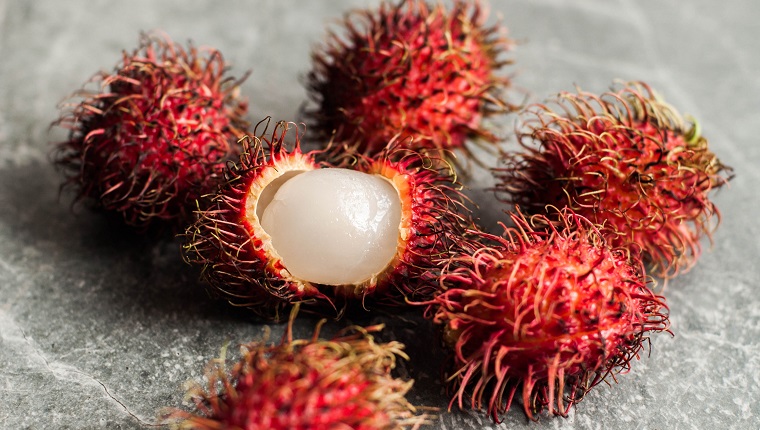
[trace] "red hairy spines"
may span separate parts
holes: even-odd
[[[174,411],[170,413],[167,421],[182,429],[208,430],[223,428],[286,430],[326,430],[344,427],[365,430],[395,430],[416,429],[429,422],[429,416],[420,413],[404,398],[414,382],[395,378],[391,374],[399,358],[408,359],[400,342],[377,343],[371,334],[382,329],[382,325],[364,328],[349,327],[330,340],[319,339],[319,326],[311,339],[292,339],[290,326],[279,345],[267,345],[258,341],[242,346],[243,357],[228,371],[224,360],[212,361],[206,373],[207,387],[196,385],[188,393],[196,405],[196,412]]]
[[[708,148],[708,142],[700,133],[698,123],[687,121],[645,84],[636,82],[598,96],[584,92],[562,93],[551,104],[538,104],[528,108],[522,115],[518,134],[524,151],[507,154],[503,159],[505,166],[495,169],[499,198],[522,207],[528,213],[545,213],[545,206],[569,207],[602,227],[612,246],[625,246],[634,251],[642,250],[654,274],[669,277],[693,266],[701,251],[700,239],[711,235],[719,220],[719,212],[707,194],[728,182],[730,169],[722,164]]]
[[[479,2],[455,1],[449,11],[441,3],[433,6],[419,0],[407,0],[392,4],[384,1],[376,10],[355,11],[345,17],[345,34],[331,33],[323,47],[313,55],[314,69],[309,76],[308,89],[318,106],[310,112],[319,139],[326,141],[334,136],[336,140],[350,142],[360,151],[371,155],[381,151],[388,141],[400,133],[403,144],[413,144],[415,148],[463,148],[468,137],[494,143],[499,139],[483,125],[483,119],[496,112],[503,112],[515,108],[504,101],[504,91],[511,83],[508,78],[497,76],[495,71],[509,62],[500,58],[502,53],[511,49],[512,42],[504,35],[504,27],[485,27],[486,16]]]
[[[565,415],[569,407],[581,400],[588,390],[611,374],[627,370],[631,360],[637,357],[649,332],[667,330],[668,322],[664,298],[651,292],[647,286],[640,267],[631,261],[625,251],[608,248],[602,237],[585,218],[566,210],[560,213],[560,226],[551,226],[547,217],[525,218],[521,215],[511,215],[517,227],[506,229],[506,238],[482,234],[482,241],[492,245],[465,252],[452,259],[450,269],[441,279],[442,293],[429,303],[429,311],[435,322],[443,326],[443,341],[452,351],[449,381],[453,395],[451,403],[464,407],[466,400],[473,409],[485,408],[496,421],[510,406],[515,395],[521,398],[525,412],[530,419],[545,408],[552,414]],[[549,226],[547,230],[536,229],[536,225]]]
[[[215,187],[225,163],[235,153],[231,143],[240,137],[248,124],[243,118],[248,104],[237,96],[240,83],[227,76],[227,66],[218,50],[200,50],[191,45],[185,50],[166,37],[144,35],[138,49],[130,53],[124,52],[122,63],[111,72],[100,72],[91,79],[100,85],[97,91],[81,91],[74,96],[83,99],[69,108],[55,124],[70,130],[69,140],[57,144],[54,161],[68,177],[65,185],[77,188],[77,200],[86,199],[96,208],[119,214],[127,224],[142,230],[159,223],[170,223],[174,229],[187,223],[195,199]]]

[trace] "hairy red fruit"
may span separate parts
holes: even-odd
[[[530,213],[545,213],[545,206],[569,207],[603,227],[612,246],[628,246],[633,251],[642,250],[646,261],[651,264],[654,274],[669,277],[693,266],[701,251],[700,239],[704,236],[710,237],[719,221],[719,212],[708,196],[710,191],[727,183],[729,168],[723,165],[711,151],[696,122],[690,123],[654,93],[648,85],[634,82],[614,91],[597,96],[584,92],[560,94],[553,102],[555,106],[539,104],[527,109],[522,115],[523,128],[517,132],[525,150],[504,156],[505,167],[496,169],[497,190],[503,200],[516,204]]]
[[[69,140],[57,144],[54,161],[68,177],[65,185],[77,188],[77,200],[86,199],[91,201],[95,208],[120,214],[127,224],[142,230],[159,223],[183,226],[189,219],[195,199],[214,188],[226,161],[235,153],[230,144],[243,134],[248,124],[242,118],[247,110],[247,102],[238,99],[239,82],[227,76],[227,66],[218,50],[200,50],[190,45],[187,50],[177,46],[169,38],[144,35],[138,49],[130,53],[124,52],[122,63],[111,72],[100,72],[91,79],[100,86],[96,91],[81,91],[72,97],[81,98],[55,124],[70,130]]]
[[[402,143],[413,144],[415,148],[463,148],[468,137],[494,143],[499,139],[483,126],[483,119],[493,113],[514,109],[503,98],[503,93],[510,83],[509,79],[496,76],[495,71],[510,62],[498,58],[511,47],[511,41],[504,36],[505,28],[484,26],[486,16],[478,2],[455,1],[450,11],[441,4],[431,6],[420,0],[406,0],[393,4],[384,1],[376,10],[355,11],[345,17],[345,36],[331,33],[323,47],[313,55],[314,69],[309,75],[308,86],[311,97],[318,106],[310,113],[319,139],[326,141],[331,138],[355,144],[359,152],[374,154],[382,151],[388,141],[400,134]]]
[[[300,135],[288,131],[295,125],[279,122],[271,134],[263,133],[244,141],[245,150],[238,163],[227,171],[227,182],[198,210],[198,219],[185,233],[184,255],[187,262],[203,265],[202,276],[213,289],[234,305],[247,307],[264,317],[278,319],[281,310],[295,303],[301,303],[315,310],[322,307],[340,315],[350,301],[359,298],[364,305],[374,301],[384,304],[406,304],[406,299],[427,300],[436,292],[436,265],[445,260],[449,250],[471,224],[469,208],[459,190],[450,166],[442,160],[425,156],[411,150],[397,149],[391,144],[377,158],[371,159],[355,154],[344,148],[334,149],[340,156],[331,156],[322,151],[303,153],[300,146]],[[386,263],[351,280],[324,281],[296,273],[295,266],[289,264],[280,241],[266,222],[270,208],[286,187],[314,172],[325,169],[332,171],[350,171],[384,184],[390,191],[398,211],[395,223],[381,233],[384,246],[390,246]],[[322,236],[317,243],[303,244],[310,251],[302,259],[324,273],[324,267],[331,267],[330,275],[354,271],[357,260],[375,249],[373,245],[358,255],[340,256],[338,260],[326,258],[352,238]],[[306,229],[303,234],[334,227],[335,222],[314,223],[312,219],[321,216],[324,200],[317,189],[315,194],[302,196],[302,202],[289,202],[300,206],[303,213],[287,213],[287,203],[276,216],[280,223],[295,218],[284,230]],[[336,207],[335,216],[342,219],[346,213],[370,211],[369,204],[360,198],[346,207]],[[292,149],[285,143],[289,136],[294,140]],[[334,236],[345,236],[338,226]],[[333,160],[339,164],[328,164],[325,159]],[[298,239],[287,238],[298,246]]]
[[[414,382],[395,378],[391,374],[399,358],[408,359],[403,350],[403,345],[397,342],[377,343],[370,333],[380,330],[383,326],[351,327],[329,340],[318,339],[319,327],[311,339],[292,340],[290,326],[279,346],[255,342],[242,346],[243,357],[227,372],[224,360],[212,360],[206,374],[209,383],[205,389],[198,384],[189,393],[196,405],[197,412],[174,411],[168,419],[176,428],[187,429],[300,430],[340,429],[375,430],[416,429],[429,422],[429,416],[418,413],[405,397]]]
[[[467,398],[473,409],[486,408],[495,421],[509,409],[516,393],[521,397],[525,413],[531,420],[545,408],[552,414],[563,415],[594,386],[609,376],[629,369],[631,360],[637,358],[648,333],[668,330],[667,308],[663,297],[654,295],[647,286],[639,266],[631,262],[625,252],[608,248],[599,232],[584,218],[566,209],[560,212],[561,225],[549,227],[546,231],[533,229],[536,224],[550,225],[548,218],[537,216],[527,219],[521,215],[510,215],[517,227],[506,229],[505,238],[483,234],[484,242],[493,242],[493,246],[466,252],[452,259],[452,267],[441,278],[443,292],[429,303],[435,322],[442,325],[444,342],[452,351],[452,370],[448,379],[453,392],[451,403],[463,408]]]

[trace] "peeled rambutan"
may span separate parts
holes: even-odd
[[[496,142],[498,138],[484,126],[484,118],[494,113],[514,109],[505,99],[504,91],[510,84],[509,78],[497,76],[496,71],[510,62],[500,58],[501,54],[511,48],[512,42],[505,36],[506,28],[485,26],[486,16],[478,1],[455,1],[449,10],[441,3],[432,6],[421,0],[403,0],[394,5],[384,0],[377,9],[353,11],[345,17],[345,34],[330,33],[327,42],[313,53],[313,69],[308,77],[308,90],[317,107],[308,112],[319,140],[327,142],[333,136],[336,140],[354,143],[359,151],[371,155],[382,151],[388,141],[400,133],[402,143],[414,145],[414,149],[432,148],[465,149],[465,140],[472,138],[477,141]]]
[[[444,343],[451,352],[451,365],[448,380],[452,395],[450,407],[456,404],[463,409],[467,398],[473,410],[485,408],[496,422],[509,409],[516,393],[521,399],[525,413],[531,420],[546,407],[550,414],[563,415],[594,386],[608,377],[630,369],[630,362],[638,356],[649,333],[668,329],[667,309],[663,297],[655,295],[647,286],[641,266],[630,259],[625,250],[609,248],[601,235],[588,220],[567,209],[558,212],[559,225],[552,225],[546,216],[534,216],[527,220],[521,213],[510,215],[516,227],[506,229],[504,237],[482,233],[483,247],[467,251],[451,259],[451,268],[441,277],[442,293],[429,303],[428,313],[442,329]]]
[[[87,200],[97,209],[119,214],[127,224],[141,230],[160,224],[184,228],[192,211],[195,199],[213,189],[217,184],[226,161],[235,154],[233,143],[244,134],[248,124],[242,118],[247,110],[247,103],[238,97],[240,81],[227,76],[228,67],[219,51],[213,49],[201,50],[191,45],[186,49],[176,45],[166,36],[142,35],[139,48],[131,53],[124,52],[122,62],[111,72],[100,72],[90,80],[100,87],[95,91],[83,90],[73,95],[69,108],[54,124],[70,130],[68,140],[57,144],[53,162],[65,173],[67,180],[63,185],[77,188],[77,200]]]
[[[277,319],[282,308],[298,302],[318,308],[324,306],[342,312],[349,299],[374,300],[388,304],[431,297],[436,288],[435,267],[471,222],[469,208],[459,191],[449,165],[442,160],[421,155],[415,151],[395,148],[392,143],[377,158],[366,158],[339,147],[340,156],[327,156],[324,151],[301,152],[299,129],[293,124],[279,121],[270,135],[266,131],[244,141],[245,150],[238,163],[227,170],[227,181],[198,211],[198,219],[185,233],[184,253],[186,261],[203,265],[202,278],[232,304],[248,307],[263,316]],[[325,159],[340,160],[338,165],[328,164]]]
[[[400,342],[377,343],[371,334],[383,328],[379,325],[365,328],[349,327],[330,340],[319,339],[319,327],[312,338],[293,340],[290,327],[279,345],[268,345],[262,342],[253,342],[242,347],[242,359],[227,372],[225,359],[210,362],[206,375],[208,386],[194,385],[188,393],[196,405],[196,412],[174,411],[166,420],[178,429],[304,430],[337,429],[376,430],[416,429],[430,421],[427,415],[418,413],[405,397],[413,383],[391,376],[399,358],[408,359]]]
[[[718,210],[708,197],[710,191],[727,183],[731,169],[723,165],[711,151],[696,122],[684,119],[674,108],[667,104],[645,83],[634,82],[598,96],[584,92],[562,93],[550,104],[536,104],[521,114],[522,123],[517,129],[524,151],[504,155],[505,166],[495,169],[499,198],[519,206],[529,213],[544,213],[547,205],[559,207],[567,206],[601,226],[608,235],[610,244],[643,251],[645,260],[651,265],[653,274],[670,277],[693,266],[701,251],[700,240],[704,235],[710,238],[720,219]]]

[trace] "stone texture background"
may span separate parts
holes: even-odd
[[[182,262],[175,242],[154,243],[136,236],[81,208],[71,210],[69,195],[58,196],[60,178],[48,161],[50,143],[64,138],[62,130],[47,127],[57,116],[57,104],[99,69],[111,69],[124,49],[134,49],[140,30],[162,29],[178,42],[188,41],[220,48],[238,76],[250,68],[254,72],[242,87],[252,106],[249,118],[295,119],[306,95],[301,82],[310,65],[310,50],[346,9],[377,4],[377,0],[277,0],[217,2],[136,0],[128,2],[0,0],[0,427],[6,429],[135,429],[152,427],[161,407],[183,405],[183,382],[200,377],[204,365],[227,342],[233,345],[262,337],[265,326],[208,298],[194,270]],[[699,118],[714,150],[737,173],[729,188],[713,195],[724,221],[696,268],[671,282],[667,290],[674,336],[654,336],[651,356],[642,358],[617,384],[599,386],[565,419],[542,416],[538,423],[527,423],[518,406],[507,415],[505,424],[493,425],[484,415],[465,412],[442,413],[433,429],[760,429],[760,293],[758,203],[760,148],[756,141],[760,109],[760,29],[756,21],[760,6],[751,0],[678,2],[605,0],[491,0],[492,17],[500,15],[519,45],[513,53],[515,82],[525,89],[529,100],[538,101],[576,85],[593,92],[605,91],[615,78],[647,80],[681,110]],[[412,360],[402,370],[418,381],[411,399],[418,404],[446,407],[436,377],[441,356],[431,352],[433,332],[425,323],[411,318],[410,323],[393,319],[383,337],[407,342]],[[484,170],[474,172],[468,191],[481,205],[481,217],[486,224],[504,218],[486,187],[491,184]],[[301,318],[295,334],[307,336],[315,321]],[[496,121],[507,131],[512,127],[513,116]],[[282,333],[282,326],[272,326],[274,340]]]

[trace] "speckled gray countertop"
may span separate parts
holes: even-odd
[[[253,105],[248,118],[295,119],[306,96],[301,81],[310,66],[310,51],[330,24],[348,8],[377,4],[371,0],[207,2],[195,1],[32,1],[0,0],[0,427],[4,429],[133,429],[150,427],[162,406],[182,406],[183,382],[200,377],[205,362],[218,355],[223,344],[245,342],[262,337],[265,327],[207,297],[195,271],[180,260],[177,242],[152,242],[112,226],[98,215],[70,207],[70,196],[58,197],[60,178],[47,159],[51,143],[65,136],[60,129],[47,130],[57,115],[57,104],[99,69],[111,69],[124,49],[134,49],[141,30],[162,29],[178,42],[189,40],[221,49],[236,74],[253,69],[242,89]],[[736,179],[713,197],[724,220],[695,269],[673,280],[666,289],[674,336],[653,336],[652,349],[612,386],[600,385],[564,419],[543,415],[538,423],[528,423],[518,406],[507,415],[505,425],[493,425],[482,413],[442,413],[434,429],[760,429],[760,224],[753,220],[760,211],[760,145],[756,142],[760,125],[760,25],[760,4],[749,0],[684,2],[589,0],[491,0],[492,17],[500,15],[519,45],[513,53],[515,80],[534,102],[577,85],[593,93],[606,90],[614,78],[644,80],[660,90],[678,109],[698,117],[715,153],[736,171]],[[411,397],[415,404],[445,407],[436,377],[441,358],[429,352],[432,331],[424,322],[393,322],[384,336],[408,342],[412,360],[402,369],[418,381]],[[483,221],[489,224],[502,217],[490,194],[482,190],[491,183],[483,170],[468,181],[469,192],[480,204]],[[295,335],[307,335],[314,321],[304,317],[299,323]],[[505,117],[498,125],[510,129],[515,118]],[[274,339],[282,332],[282,326],[273,326]]]

